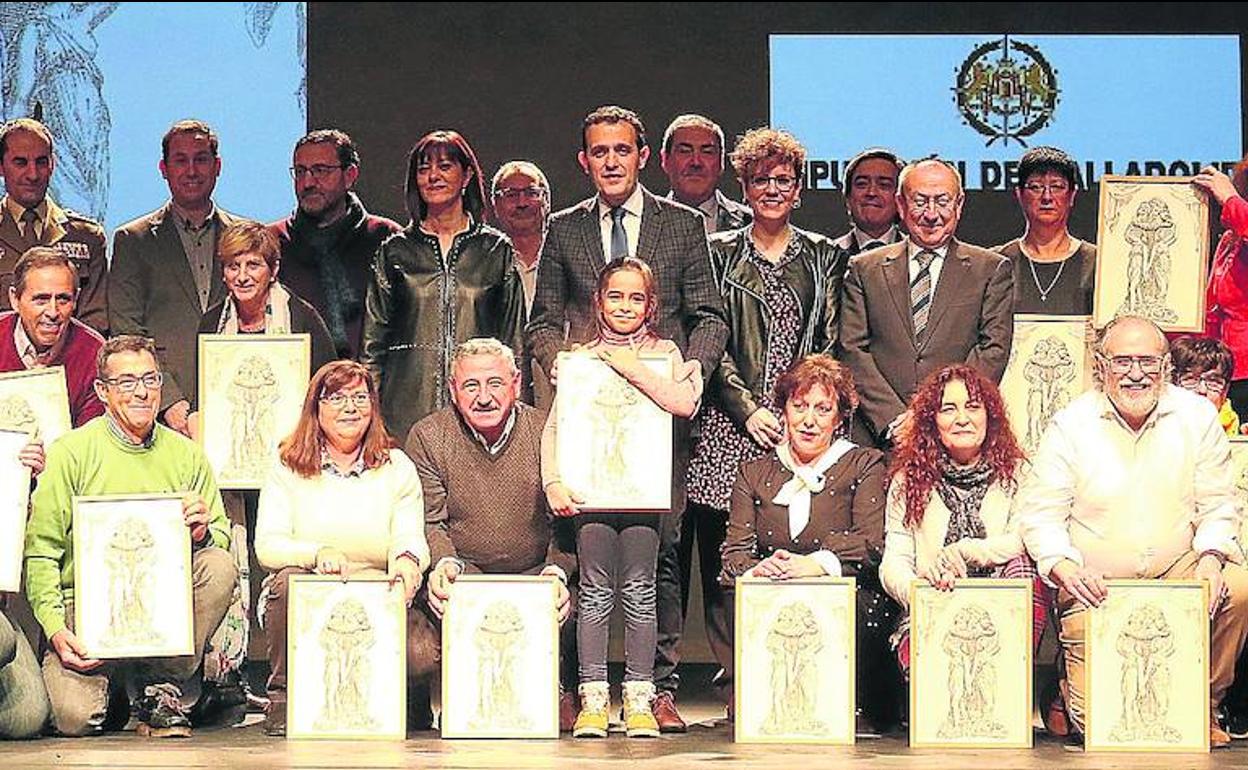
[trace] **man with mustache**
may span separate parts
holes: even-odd
[[[1071,236],[1067,226],[1077,192],[1078,166],[1072,158],[1060,149],[1042,146],[1028,150],[1019,162],[1019,185],[1014,192],[1027,226],[1022,236],[992,249],[1012,260],[1014,268],[1015,313],[1087,315],[1092,313],[1096,258],[1096,245]]]
[[[417,631],[424,654],[419,656],[432,675],[440,658],[440,621],[454,580],[462,573],[543,574],[559,582],[560,621],[566,620],[571,605],[567,585],[575,570],[574,538],[567,519],[551,520],[540,478],[540,442],[545,420],[541,411],[518,401],[521,380],[512,349],[492,338],[473,338],[459,345],[453,356],[450,390],[453,403],[416,422],[407,436],[405,449],[417,467],[424,497],[426,530],[432,565],[427,582],[427,606],[431,614]],[[570,730],[575,716],[572,710],[576,680],[575,623],[566,623],[561,634],[561,678],[568,686],[561,701],[561,729]],[[428,685],[413,695],[413,706],[428,716]]]
[[[897,242],[903,236],[897,225],[898,213],[896,198],[898,174],[905,165],[895,153],[883,148],[868,148],[857,155],[846,164],[843,185],[843,193],[851,223],[851,229],[835,240],[834,244],[853,256],[859,253]]]
[[[675,341],[685,360],[696,360],[705,383],[724,353],[728,335],[722,299],[714,283],[703,216],[685,205],[654,196],[639,183],[640,172],[650,156],[644,125],[635,112],[616,106],[603,106],[587,115],[582,124],[582,147],[577,159],[596,189],[596,195],[552,216],[543,249],[532,313],[527,328],[527,346],[557,387],[556,353],[573,345],[597,338],[597,316],[593,301],[599,273],[609,260],[632,255],[651,266],[658,290],[658,314],[651,327],[657,336]],[[683,626],[678,555],[681,515],[663,516],[657,572],[658,645],[654,678],[659,693],[653,704],[656,719],[664,732],[685,732],[686,726],[675,706],[679,639]],[[673,500],[673,511],[683,511],[684,499]],[[688,441],[688,436],[677,436],[676,441]]]
[[[166,375],[160,407],[163,422],[184,435],[188,433],[189,395],[194,389],[197,326],[207,308],[225,300],[226,291],[215,258],[217,237],[224,228],[244,220],[217,207],[212,197],[221,167],[218,137],[211,127],[199,120],[183,120],[175,123],[164,133],[159,168],[170,189],[170,200],[159,208],[120,227],[115,233],[109,292],[110,332],[154,338],[162,372]]]
[[[724,136],[722,128],[707,117],[696,114],[685,114],[676,117],[665,130],[660,156],[661,166],[668,178],[671,188],[668,198],[696,209],[704,215],[704,225],[708,235],[716,232],[739,229],[750,223],[752,215],[748,207],[725,196],[717,187],[724,165]]]
[[[909,164],[900,172],[896,203],[908,235],[895,244],[859,254],[850,261],[844,287],[840,333],[842,356],[853,372],[861,400],[855,432],[860,443],[873,441],[881,448],[889,445],[906,424],[908,403],[919,381],[932,371],[948,363],[969,363],[999,383],[1008,361],[1013,331],[1013,272],[1008,258],[954,238],[965,200],[960,175],[954,167],[934,157]]]
[[[402,228],[394,221],[368,212],[353,189],[360,172],[360,157],[351,137],[339,129],[323,129],[310,132],[296,142],[291,169],[297,206],[292,215],[269,226],[281,245],[282,282],[319,311],[326,322],[339,357],[355,359],[359,350],[365,296],[373,258],[381,242]]]
[[[8,297],[9,281],[17,261],[29,248],[48,245],[60,252],[74,264],[78,280],[76,310],[77,318],[103,334],[108,330],[106,240],[103,228],[91,219],[59,207],[47,193],[57,164],[52,134],[44,124],[30,118],[20,118],[0,126],[0,170],[4,177],[6,192],[0,203],[0,293]]]
[[[1059,587],[1057,601],[1065,659],[1066,709],[1077,731],[1082,732],[1086,715],[1084,682],[1086,609],[1099,606],[1107,596],[1106,578],[1203,579],[1210,587],[1210,742],[1213,747],[1228,746],[1231,738],[1218,724],[1217,709],[1233,679],[1236,661],[1248,635],[1248,576],[1237,539],[1242,516],[1228,442],[1212,404],[1206,398],[1169,383],[1171,363],[1166,335],[1150,320],[1126,315],[1107,324],[1096,347],[1097,388],[1080,396],[1053,417],[1015,501],[1023,540],[1041,575]]]

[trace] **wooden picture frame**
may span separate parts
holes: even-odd
[[[1099,607],[1087,610],[1085,638],[1085,747],[1089,751],[1209,752],[1210,644],[1207,585],[1201,580],[1106,580],[1108,596]]]
[[[594,354],[582,352],[561,352],[558,358],[559,386],[556,392],[557,420],[557,462],[561,482],[586,502],[578,507],[586,511],[671,511],[673,417]],[[668,378],[674,377],[674,360],[670,355],[642,354],[639,360]]]
[[[68,387],[64,367],[59,365],[43,368],[0,373],[0,428],[19,431],[38,436],[46,447],[73,428],[69,404]]]
[[[194,654],[192,581],[190,532],[183,519],[182,494],[166,494],[83,496],[73,498],[74,632],[87,650],[87,657],[102,659],[145,658]]]
[[[407,609],[402,592],[384,576],[356,577],[345,581],[335,575],[294,575],[289,580],[287,642],[287,734],[290,739],[406,740]]]
[[[910,591],[910,635],[909,732],[911,748],[1031,748],[1033,744],[1032,715],[1033,668],[1032,585],[1029,579],[960,579],[952,591],[940,591],[923,580],[913,581]]]
[[[1210,251],[1208,198],[1191,184],[1193,177],[1154,177],[1107,175],[1101,178],[1098,217],[1097,256],[1093,322],[1098,330],[1119,315],[1136,315],[1151,319],[1167,332],[1203,332]]]
[[[557,615],[557,578],[548,576],[482,575],[460,575],[453,584],[442,623],[442,708],[440,725],[442,738],[491,738],[558,739],[559,735],[559,625]]]
[[[200,418],[200,441],[222,489],[260,489],[276,459],[279,443],[292,432],[299,419],[310,376],[310,334],[254,335],[203,334],[198,336],[198,395]]]
[[[735,584],[735,630],[734,647],[735,677],[734,740],[739,743],[818,744],[852,745],[855,740],[855,701],[856,579],[823,577],[775,581],[766,578],[738,577]]]
[[[0,592],[18,592],[21,588],[26,524],[28,519],[31,470],[20,462],[18,455],[30,440],[30,435],[23,431],[0,429],[0,550]]]
[[[1089,316],[1049,316],[1021,314],[1014,318],[1014,336],[1008,364],[1000,384],[1000,390],[1013,431],[1021,447],[1030,455],[1038,448],[1040,440],[1054,414],[1093,385],[1093,360]]]

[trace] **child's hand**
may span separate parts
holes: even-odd
[[[631,344],[626,348],[622,347],[616,348],[600,348],[597,355],[618,373],[628,379],[630,374],[637,371],[641,364],[637,348]]]
[[[580,512],[577,505],[585,503],[584,499],[576,495],[561,482],[552,482],[545,489],[548,504],[554,514],[560,517],[568,517],[576,515]]]

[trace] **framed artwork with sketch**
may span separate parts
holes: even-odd
[[[1034,453],[1053,415],[1093,385],[1093,359],[1090,338],[1089,319],[1085,316],[1046,316],[1022,314],[1015,316],[1013,342],[1007,367],[1000,384],[1000,390],[1012,429],[1020,445],[1028,455]]]
[[[1096,277],[1093,322],[1098,330],[1122,314],[1149,318],[1167,332],[1202,332],[1204,324],[1206,286],[1210,251],[1209,228],[1209,206],[1207,197],[1191,184],[1192,177],[1147,177],[1107,175],[1100,182]]]
[[[28,505],[31,486],[31,469],[19,462],[18,455],[29,442],[29,433],[0,428],[0,592],[16,592],[21,590],[26,523],[28,516]]]
[[[200,439],[221,489],[259,489],[276,459],[279,444],[297,425],[310,376],[310,334],[284,335],[200,335],[198,339],[198,394],[200,418]]]
[[[52,366],[36,369],[24,370],[0,374],[0,429],[21,431],[38,436],[46,447],[62,435],[72,429],[67,380],[63,366]]]

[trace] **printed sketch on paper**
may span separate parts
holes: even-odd
[[[60,436],[73,428],[69,409],[68,388],[63,366],[54,366],[37,369],[0,373],[0,428],[25,432],[40,438],[46,448]]]
[[[319,641],[325,656],[323,675],[324,693],[321,716],[316,720],[316,728],[327,731],[340,728],[367,730],[376,726],[368,710],[371,676],[369,653],[376,640],[375,630],[363,605],[356,599],[349,597],[338,602],[333,608],[319,635]]]
[[[672,417],[597,357],[581,353],[561,353],[559,359],[560,387],[557,393],[557,462],[562,483],[585,501],[583,510],[666,510],[671,504]],[[673,361],[667,356],[641,356],[642,363],[670,376]]]
[[[16,431],[0,428],[0,592],[16,592],[22,590],[23,556],[32,471],[19,461],[19,454],[30,439],[25,431]]]
[[[999,633],[988,611],[976,604],[970,604],[958,610],[944,635],[943,648],[948,657],[949,713],[938,734],[941,738],[1005,737],[1005,726],[995,719],[996,679],[995,655],[1000,649]]]
[[[457,738],[556,738],[558,734],[558,626],[554,586],[547,577],[522,576],[462,575],[453,584],[442,624],[442,736]]]
[[[1208,619],[1204,587],[1196,581],[1122,581],[1109,581],[1109,598],[1089,615],[1087,638],[1088,655],[1087,738],[1090,748],[1203,750],[1208,739]]]
[[[1031,746],[1031,648],[1029,636],[1031,597],[1027,581],[977,578],[960,581],[953,592],[938,590],[924,583],[914,589],[911,611],[911,744],[916,746],[1019,747]]]
[[[290,619],[287,642],[289,666],[288,735],[299,738],[403,738],[405,731],[406,612],[400,591],[393,590],[384,578],[353,578],[344,582],[336,576],[299,575],[290,580]]]
[[[1150,603],[1134,608],[1118,635],[1117,650],[1121,657],[1122,713],[1109,735],[1112,740],[1124,742],[1152,740],[1174,743],[1182,739],[1179,731],[1166,722],[1169,709],[1170,672],[1169,659],[1174,653],[1173,634],[1162,610]]]
[[[280,398],[277,379],[268,361],[261,356],[253,355],[245,358],[236,370],[227,396],[232,407],[230,456],[226,472],[229,476],[243,478],[257,478],[267,472],[271,458],[271,448],[276,440],[273,434],[273,407]]]
[[[851,579],[823,578],[773,582],[765,579],[739,578],[736,585],[737,596],[735,642],[737,666],[735,738],[738,742],[852,743],[854,739],[854,591]]]
[[[0,428],[28,433],[35,437],[39,435],[38,418],[27,399],[21,395],[14,394],[0,397]]]
[[[1013,344],[1008,365],[1000,386],[1012,427],[1025,452],[1030,453],[1036,450],[1053,416],[1084,390],[1090,378],[1091,359],[1086,340],[1087,332],[1086,319],[1082,317],[1069,318],[1028,315],[1016,317]]]
[[[817,680],[818,654],[823,649],[823,634],[811,609],[804,604],[794,603],[781,608],[767,635],[767,648],[771,656],[771,698],[770,709],[761,729],[764,733],[777,735],[798,734],[820,735],[828,728],[816,715],[816,698],[812,688]]]
[[[310,361],[310,337],[306,334],[278,335],[223,335],[199,335],[199,387],[201,438],[205,451],[223,489],[259,488],[276,458],[279,444],[293,429],[297,423],[309,377]]]
[[[472,724],[482,729],[495,725],[508,728],[527,729],[531,723],[521,707],[517,684],[518,654],[524,645],[525,623],[517,607],[510,601],[500,600],[487,607],[475,635],[478,658],[478,688],[477,711]]]
[[[92,657],[104,659],[185,655],[193,651],[190,541],[183,517],[181,497],[177,495],[75,497],[72,527],[75,580],[75,631]]]
[[[1116,316],[1135,315],[1151,319],[1167,331],[1201,331],[1203,324],[1206,274],[1209,254],[1208,201],[1191,186],[1189,178],[1163,178],[1109,176],[1102,178],[1093,324],[1100,329]]]

